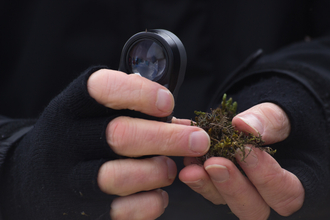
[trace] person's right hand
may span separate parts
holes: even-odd
[[[157,156],[152,158],[142,159],[121,159],[109,161],[103,164],[99,170],[98,183],[101,190],[106,193],[122,196],[114,200],[111,207],[111,218],[116,219],[153,219],[161,215],[168,203],[168,196],[166,192],[161,190],[137,193],[141,191],[146,191],[170,185],[176,176],[177,172],[176,166],[173,160],[164,156]],[[121,116],[111,121],[107,127],[106,135],[109,146],[116,154],[129,157],[138,157],[146,155],[191,156],[199,156],[207,152],[209,145],[209,136],[200,128],[129,117]],[[164,87],[141,76],[103,69],[92,74],[88,81],[88,92],[99,103],[111,109],[128,109],[138,111],[156,117],[164,117],[173,113],[174,101],[172,94]]]
[[[103,69],[90,69],[74,81],[61,93],[50,102],[34,126],[10,153],[4,168],[4,173],[1,178],[0,201],[3,216],[5,220],[30,219],[36,220],[43,219],[53,220],[64,219],[111,219],[142,219],[154,219],[161,215],[168,203],[168,194],[159,188],[172,184],[177,172],[176,165],[172,159],[162,155],[185,156],[191,157],[203,155],[209,148],[209,136],[198,127],[181,125],[180,123],[167,123],[151,120],[129,117],[133,110],[157,117],[163,117],[168,115],[172,112],[174,105],[173,97],[165,87],[137,75],[128,75],[121,72]],[[135,158],[146,155],[150,157]]]

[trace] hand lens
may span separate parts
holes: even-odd
[[[170,90],[176,100],[179,89],[183,81],[185,73],[187,60],[185,49],[182,43],[178,37],[169,31],[161,29],[155,29],[142,32],[140,32],[132,36],[126,43],[123,48],[119,66],[119,71],[122,71],[128,74],[137,74],[160,84],[164,86]],[[171,117],[167,117],[167,119],[161,119],[162,121],[171,119]]]

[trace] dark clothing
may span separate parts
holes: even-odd
[[[0,205],[3,220],[14,219],[102,219],[107,219],[113,196],[103,195],[95,185],[97,169],[103,161],[116,158],[115,153],[104,150],[104,127],[113,117],[130,112],[107,109],[88,99],[84,86],[88,76],[100,66],[86,71],[90,66],[105,65],[111,69],[117,69],[122,47],[130,36],[145,29],[160,28],[170,30],[179,37],[185,46],[188,58],[186,77],[176,101],[174,116],[181,118],[194,118],[194,110],[206,110],[217,105],[222,94],[226,92],[238,102],[240,112],[261,102],[272,102],[278,104],[289,116],[292,128],[290,135],[285,141],[272,145],[278,151],[274,157],[283,167],[296,175],[304,185],[306,196],[303,208],[286,219],[327,219],[330,215],[329,205],[330,159],[329,143],[330,101],[328,86],[330,82],[330,30],[329,1],[290,1],[286,0],[252,1],[235,0],[231,1],[99,1],[45,1],[8,1],[2,4],[0,12],[3,16],[0,40],[1,44],[0,101],[0,114],[8,118],[0,117],[0,141],[6,140],[10,135],[34,124],[34,128],[11,146],[0,145],[0,158],[2,166]],[[170,203],[160,219],[236,219],[227,206],[217,206],[204,199],[177,179],[172,185],[164,189],[169,193]],[[247,57],[262,47],[265,55],[255,57],[237,69]],[[174,158],[179,168],[182,169],[182,158]],[[38,118],[36,124],[31,120],[19,120],[16,118]],[[285,219],[272,212],[270,219]],[[95,151],[89,151],[87,143],[91,146],[98,146]],[[81,72],[85,72],[68,87],[69,83],[79,76]],[[72,149],[64,148],[69,142]],[[81,152],[77,146],[82,146]]]

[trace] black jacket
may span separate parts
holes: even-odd
[[[186,47],[188,62],[185,80],[176,103],[174,116],[184,118],[194,118],[193,110],[206,110],[217,105],[223,93],[227,92],[238,102],[240,111],[265,101],[271,101],[281,106],[290,118],[292,130],[288,139],[274,146],[278,151],[275,156],[283,168],[287,169],[297,175],[303,184],[306,192],[306,198],[303,208],[287,219],[327,219],[330,215],[329,209],[330,157],[329,147],[330,100],[328,88],[330,84],[330,36],[326,36],[330,30],[329,1],[289,1],[285,0],[255,1],[166,1],[76,1],[5,1],[0,9],[3,18],[0,39],[1,44],[0,101],[0,114],[7,118],[0,118],[0,132],[4,139],[23,128],[33,125],[34,121],[25,118],[38,118],[49,102],[82,72],[90,66],[105,65],[111,69],[117,69],[122,47],[128,38],[135,33],[146,29],[159,28],[170,30],[178,36]],[[178,180],[174,184],[166,188],[170,197],[170,204],[160,219],[237,219],[226,206],[216,206],[205,200]],[[8,199],[8,194],[6,199],[1,198],[1,211],[6,217],[15,212],[15,206],[19,202]],[[14,146],[0,149],[6,160],[2,159],[4,170],[13,153]],[[11,184],[1,177],[2,190]],[[175,158],[179,167],[182,167],[182,158]],[[8,118],[24,118],[26,120],[14,120],[9,123]],[[282,218],[273,213],[270,218]],[[256,52],[262,48],[263,54]],[[24,207],[33,211],[33,207]]]

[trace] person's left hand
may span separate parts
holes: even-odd
[[[225,158],[219,157],[213,157],[208,159],[203,166],[197,162],[196,158],[186,157],[184,161],[186,167],[180,172],[179,177],[181,181],[185,183],[192,189],[210,201],[215,204],[227,204],[233,213],[241,220],[248,220],[267,219],[270,213],[270,207],[282,216],[288,216],[300,209],[304,201],[305,191],[299,179],[292,173],[282,168],[274,158],[267,153],[256,148],[252,147],[251,151],[243,162],[241,153],[236,153],[236,158],[239,164],[242,168],[247,176],[246,178],[231,161]],[[290,123],[288,118],[284,111],[277,105],[270,103],[262,103],[251,108],[235,116],[232,122],[235,127],[239,130],[252,133],[255,135],[261,134],[265,144],[270,144],[282,141],[287,138],[290,132]],[[181,123],[188,125],[188,121],[181,120]],[[247,154],[251,148],[247,147]]]

